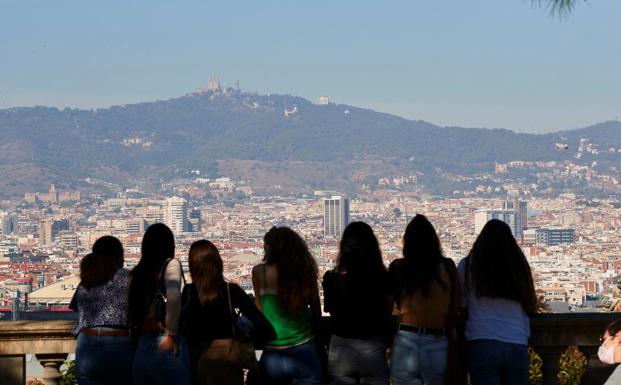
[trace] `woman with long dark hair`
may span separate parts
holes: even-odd
[[[182,314],[184,334],[188,339],[193,368],[193,384],[202,385],[244,385],[244,378],[241,363],[234,361],[235,357],[230,356],[234,335],[235,321],[234,314],[236,310],[248,319],[253,325],[249,337],[257,346],[275,338],[275,331],[263,314],[259,311],[250,297],[236,284],[226,282],[223,273],[223,263],[218,250],[214,244],[206,240],[199,240],[192,244],[189,251],[189,264],[192,282],[184,288],[183,297],[188,302]]]
[[[468,256],[460,261],[458,269],[464,292],[463,306],[467,307],[468,319],[466,325],[465,336],[468,343],[468,356],[470,375],[474,385],[486,384],[523,385],[528,384],[528,339],[530,335],[530,324],[528,314],[536,312],[536,295],[530,266],[506,223],[493,219],[488,222],[478,236]]]
[[[394,276],[397,287],[397,303],[401,317],[399,330],[393,342],[391,361],[391,378],[394,385],[414,384],[435,385],[440,384],[444,385],[447,381],[447,363],[449,348],[449,339],[454,337],[454,321],[457,313],[458,285],[456,269],[453,261],[443,256],[440,241],[433,226],[423,214],[414,217],[407,226],[403,238],[403,257],[392,262],[389,269]]]
[[[321,312],[318,287],[318,267],[304,240],[295,232],[287,227],[273,227],[264,236],[264,254],[263,262],[252,269],[252,277],[257,306],[261,309],[276,331],[276,338],[268,342],[263,352],[260,363],[261,371],[269,383],[319,384],[321,379],[321,367],[319,357],[313,339],[313,326],[321,318]]]
[[[132,325],[140,335],[133,366],[134,383],[142,385],[190,384],[190,366],[188,349],[185,339],[177,334],[181,307],[181,288],[183,280],[183,272],[180,262],[174,258],[175,244],[172,231],[165,224],[157,223],[148,227],[143,238],[141,250],[141,258],[137,266],[131,271],[131,283],[129,295],[129,314]]]
[[[117,238],[106,236],[97,240],[93,247],[93,253],[86,255],[80,262],[80,283],[72,300],[70,307],[78,312],[78,322],[75,328],[77,334],[76,359],[76,372],[78,383],[82,385],[96,384],[101,385],[132,384],[132,363],[134,352],[134,344],[129,331],[127,315],[128,301],[129,272],[123,268],[123,246]]]
[[[324,300],[325,311],[330,313],[332,324],[332,335],[330,341],[328,361],[328,370],[333,384],[349,384],[362,383],[372,385],[389,385],[389,371],[386,359],[387,337],[390,331],[390,318],[394,301],[390,276],[383,262],[378,240],[370,226],[363,222],[352,222],[345,229],[341,238],[337,263],[334,270],[326,272],[323,278]]]

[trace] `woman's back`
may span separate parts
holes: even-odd
[[[95,286],[88,289],[80,285],[77,290],[72,301],[71,307],[79,311],[79,320],[75,328],[76,332],[83,328],[97,326],[128,326],[127,314],[128,302],[128,285],[129,271],[120,267],[116,272],[111,280],[101,285]]]
[[[458,265],[458,271],[460,279],[462,283],[462,307],[468,307],[468,320],[466,327],[465,336],[467,340],[484,339],[491,339],[514,344],[527,345],[530,334],[530,326],[529,317],[519,302],[512,300],[501,298],[494,298],[483,296],[477,296],[473,289],[465,287],[466,269],[467,258],[463,258]]]
[[[310,340],[311,336],[311,319],[310,310],[307,308],[295,314],[287,314],[283,312],[280,303],[280,298],[278,294],[278,272],[275,266],[264,263],[256,266],[253,270],[253,284],[259,300],[258,303],[265,316],[272,324],[276,332],[276,339],[267,343],[271,346],[292,346],[301,344]]]
[[[392,301],[390,300],[394,290],[391,280],[391,275],[385,270],[380,270],[378,274],[370,277],[355,277],[351,274],[329,271],[324,274],[323,282],[325,311],[329,312],[331,316],[333,334],[348,338],[362,338],[386,335],[389,329]]]
[[[410,293],[407,291],[408,269],[406,268],[404,259],[399,259],[392,262],[389,269],[392,274],[396,282],[398,297],[398,304],[401,314],[401,323],[410,324],[427,328],[445,328],[450,305],[451,288],[452,282],[445,263],[452,263],[452,261],[448,262],[440,261],[437,267],[437,275],[439,279],[433,279],[430,284],[429,288],[426,293],[421,289],[417,289]]]

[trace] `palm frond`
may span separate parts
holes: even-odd
[[[577,4],[582,1],[586,3],[588,0],[532,0],[533,4],[534,4],[547,9],[551,15],[557,15],[562,16],[571,13]]]

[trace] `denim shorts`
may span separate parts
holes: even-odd
[[[428,334],[421,334],[414,332],[401,330],[396,334],[393,344],[391,359],[391,367],[390,372],[393,385],[444,385],[447,366],[448,344],[448,338],[445,336],[439,336]]]
[[[330,340],[328,360],[328,371],[333,385],[347,384],[362,383],[372,385],[389,385],[389,371],[386,357],[387,343],[385,338],[381,337],[374,337],[363,339],[346,338],[333,335]]]

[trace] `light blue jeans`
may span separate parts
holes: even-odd
[[[164,336],[154,333],[148,333],[141,336],[140,337],[136,351],[133,366],[133,378],[134,384],[145,385],[190,385],[191,381],[191,366],[188,348],[185,338],[178,336],[175,337],[177,345],[177,352],[175,356],[171,351],[159,352],[158,348]]]
[[[330,342],[328,360],[328,370],[333,385],[356,384],[359,379],[361,384],[376,385],[389,385],[389,371],[386,356],[387,343],[385,339],[381,337],[374,337],[365,339],[343,338],[332,334]]]
[[[447,336],[438,336],[427,334],[422,334],[400,330],[396,335],[394,340],[392,349],[390,373],[393,385],[444,385],[447,366],[448,340]]]
[[[132,365],[135,347],[133,339],[128,336],[99,336],[80,333],[77,338],[76,353],[76,374],[79,385],[101,385],[132,384]]]

